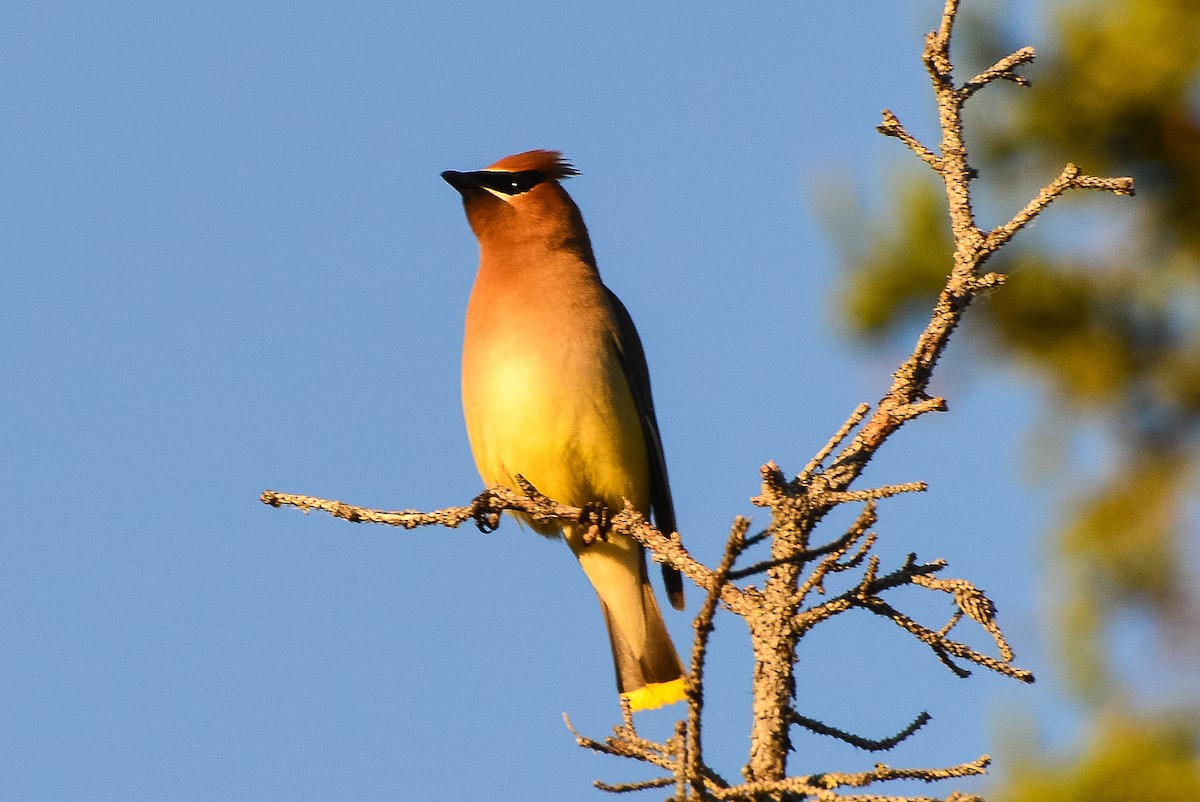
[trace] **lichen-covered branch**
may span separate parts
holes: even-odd
[[[701,738],[704,700],[703,681],[709,638],[714,628],[713,620],[721,597],[721,591],[729,583],[732,567],[744,549],[749,520],[739,516],[735,521],[722,559],[715,574],[713,586],[709,590],[699,613],[692,624],[696,633],[694,640],[686,691],[688,714],[685,730],[686,742],[686,766],[679,782],[688,782],[696,798],[703,799],[705,795],[705,764],[703,760],[703,746]]]
[[[1016,72],[1017,68],[1033,61],[1036,53],[1032,47],[1024,47],[1013,53],[1006,56],[998,61],[991,67],[965,82],[959,91],[963,101],[988,84],[997,80],[1007,80],[1026,87],[1031,85],[1028,79]]]
[[[259,497],[262,502],[274,507],[291,506],[307,512],[318,510],[355,523],[375,523],[410,529],[429,526],[457,527],[471,520],[482,528],[493,528],[500,512],[519,511],[538,521],[556,520],[595,523],[593,510],[553,502],[526,482],[524,494],[500,485],[486,489],[467,505],[426,512],[412,510],[386,511],[306,495],[264,490]],[[667,535],[654,528],[631,504],[612,517],[608,524],[612,531],[633,537],[643,543],[656,561],[667,563],[681,571],[699,587],[707,591],[715,585],[716,573],[692,557],[683,546],[677,532]],[[744,597],[756,594],[752,589],[743,590],[727,583],[721,590],[721,601],[736,611],[748,611],[750,602]]]
[[[881,783],[903,779],[931,782],[940,780],[984,774],[991,759],[987,755],[974,761],[946,768],[895,768],[878,763],[873,770],[850,773],[827,773],[790,777],[772,781],[754,781],[725,789],[714,790],[711,794],[712,798],[722,800],[795,799],[810,797],[819,800],[840,800],[838,802],[900,800],[907,802],[934,801],[932,797],[910,797],[871,795],[845,795],[833,793],[840,788],[862,788]],[[945,801],[971,799],[958,794],[951,794]]]
[[[1068,189],[1096,189],[1129,196],[1135,191],[1131,177],[1103,178],[1083,175],[1071,164],[1007,223],[986,234],[978,228],[972,208],[970,186],[976,172],[969,165],[963,134],[962,110],[964,103],[983,87],[999,79],[1027,83],[1014,71],[1034,59],[1033,48],[1022,48],[960,86],[955,86],[950,51],[951,35],[960,1],[946,0],[939,28],[927,36],[923,57],[937,101],[942,139],[938,156],[910,135],[892,112],[885,109],[880,132],[900,139],[938,172],[945,185],[955,249],[951,276],[937,301],[929,324],[919,337],[914,351],[894,375],[893,383],[855,439],[835,457],[825,474],[832,490],[839,490],[854,481],[880,446],[907,420],[940,407],[925,395],[933,369],[966,308],[978,294],[1004,281],[1000,275],[980,273],[988,257]]]
[[[1076,165],[1068,163],[1057,178],[1041,189],[1038,194],[1032,199],[1006,223],[994,229],[988,233],[981,247],[981,257],[991,253],[1003,246],[1020,230],[1026,226],[1060,196],[1070,189],[1095,189],[1110,192],[1117,195],[1133,196],[1134,192],[1133,180],[1129,177],[1107,178],[1084,175]]]
[[[931,716],[923,710],[908,726],[894,735],[881,739],[869,739],[842,730],[793,711],[792,715],[794,723],[812,732],[841,740],[865,751],[883,751],[891,749],[909,737],[931,720]]]

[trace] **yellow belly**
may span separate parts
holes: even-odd
[[[474,370],[464,370],[463,385],[464,409],[469,437],[479,472],[485,483],[515,487],[514,475],[520,474],[551,499],[575,506],[598,502],[617,512],[627,497],[642,511],[649,511],[649,470],[640,420],[629,387],[615,353],[589,359],[588,353],[572,353],[569,347],[557,350],[558,359],[543,359],[533,352],[499,346],[473,364]],[[558,526],[530,525],[542,534],[555,534]]]

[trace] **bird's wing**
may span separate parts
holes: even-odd
[[[647,450],[651,477],[651,505],[657,528],[668,535],[677,531],[675,515],[668,479],[667,469],[652,398],[649,373],[643,347],[632,319],[622,302],[612,291],[604,287],[616,322],[616,343],[618,355],[638,409]],[[676,609],[683,609],[685,601],[682,577],[677,570],[664,564],[661,569],[671,605]]]

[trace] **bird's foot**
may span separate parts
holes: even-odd
[[[590,546],[599,540],[607,540],[608,533],[610,528],[612,515],[606,506],[598,502],[591,502],[582,506],[582,510],[579,519],[579,524],[586,524],[588,528],[583,537],[583,541],[586,546]]]
[[[471,516],[480,532],[484,534],[489,534],[497,530],[500,523],[501,511],[494,509],[488,502],[492,499],[490,490],[475,499]]]

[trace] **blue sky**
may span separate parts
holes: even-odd
[[[594,597],[566,548],[519,529],[398,532],[261,506],[264,487],[383,507],[430,509],[467,502],[480,488],[462,427],[457,384],[462,317],[478,254],[456,194],[437,175],[534,147],[560,148],[583,172],[567,184],[588,222],[603,275],[637,320],[649,359],[682,533],[697,556],[715,562],[734,514],[748,514],[763,461],[796,472],[858,402],[879,398],[902,351],[849,348],[833,314],[836,247],[818,221],[822,194],[855,190],[874,203],[902,148],[872,130],[886,105],[921,135],[934,125],[918,48],[941,8],[937,2],[766,3],[742,10],[682,3],[332,4],[9,3],[0,30],[0,248],[4,291],[0,300],[0,610],[0,784],[13,799],[214,799],[601,798],[589,781],[646,778],[649,772],[578,750],[559,719],[566,710],[583,732],[601,737],[618,716],[607,644]],[[804,642],[800,675],[802,711],[874,738],[890,734],[927,708],[935,721],[885,760],[897,765],[952,764],[992,750],[1002,711],[1042,706],[1050,734],[1070,733],[1038,614],[1038,528],[1050,500],[1018,479],[1020,435],[1034,418],[1035,396],[1014,377],[982,372],[959,343],[938,380],[952,413],[919,421],[891,442],[866,477],[870,483],[926,479],[932,492],[885,503],[880,528],[884,558],[940,557],[993,594],[1020,661],[1044,680],[1034,689],[980,674],[964,684],[885,623],[850,615]],[[720,617],[713,656],[710,754],[719,769],[736,777],[747,747],[749,661],[740,623]],[[793,766],[799,772],[867,768],[876,757],[800,735]],[[690,616],[667,616],[681,649],[690,637]],[[645,716],[647,734],[667,733],[672,711]],[[936,621],[947,609],[912,595],[903,599]]]

